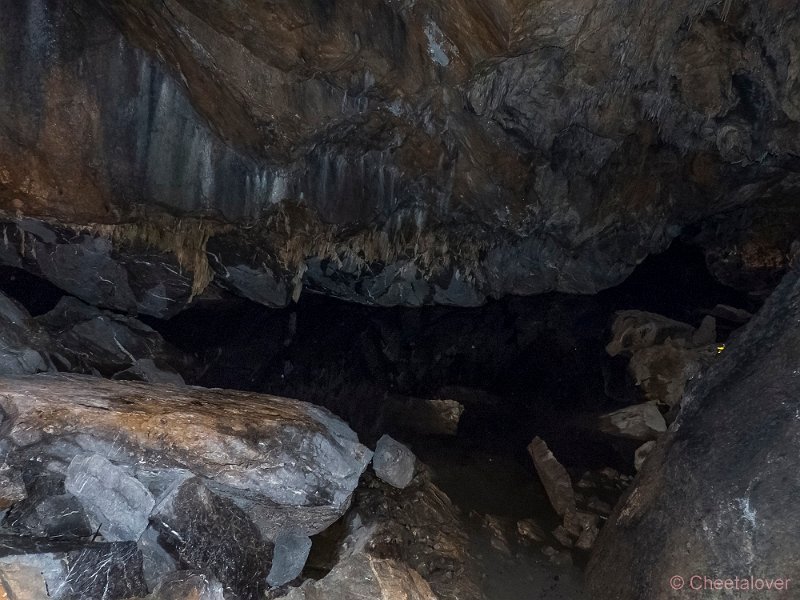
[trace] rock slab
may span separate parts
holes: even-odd
[[[542,439],[536,436],[528,447],[528,451],[533,461],[536,470],[544,487],[551,504],[558,515],[564,517],[567,513],[576,511],[576,503],[574,490],[568,472],[558,461]]]

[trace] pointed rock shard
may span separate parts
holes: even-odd
[[[667,430],[667,425],[655,402],[648,402],[627,407],[602,416],[599,420],[599,429],[605,433],[614,436],[643,441],[652,441]]]
[[[569,475],[566,470],[558,461],[542,439],[536,436],[528,447],[528,451],[533,461],[534,465],[553,508],[559,516],[563,517],[569,512],[576,510],[575,495]]]

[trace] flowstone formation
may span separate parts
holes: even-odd
[[[158,3],[36,0],[24,3],[2,0],[1,104],[6,108],[0,116],[0,261],[37,273],[91,304],[164,317],[173,315],[213,284],[269,306],[283,306],[306,289],[375,305],[478,305],[488,298],[553,290],[588,294],[621,282],[648,254],[664,249],[679,234],[704,248],[715,275],[748,291],[770,289],[789,265],[800,224],[794,196],[798,188],[799,22],[793,7],[775,0],[748,2],[621,2],[482,0],[469,5],[383,0],[282,2],[173,0]]]

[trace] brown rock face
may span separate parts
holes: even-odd
[[[390,0],[268,2],[195,0],[76,2],[2,0],[0,72],[0,207],[6,213],[1,262],[29,268],[91,303],[163,316],[176,312],[212,280],[240,294],[268,305],[284,305],[304,288],[380,305],[479,304],[488,297],[548,291],[591,292],[620,282],[647,254],[662,249],[689,224],[716,214],[736,230],[735,215],[745,206],[764,233],[733,264],[711,257],[726,279],[737,279],[737,269],[785,270],[784,254],[797,232],[771,229],[776,212],[758,209],[762,200],[788,206],[795,215],[798,168],[798,16],[791,5],[770,0],[730,3],[481,0],[469,4]],[[724,257],[735,237],[706,232],[703,242],[714,257]]]

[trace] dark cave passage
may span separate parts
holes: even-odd
[[[604,348],[610,337],[610,325],[616,310],[633,309],[650,311],[697,326],[719,303],[753,311],[759,301],[718,283],[708,273],[700,250],[676,241],[667,252],[648,258],[624,284],[592,296],[558,294],[506,298],[478,308],[373,308],[308,293],[287,309],[271,309],[228,295],[202,301],[169,320],[140,317],[175,347],[197,358],[201,374],[190,383],[210,387],[247,390],[300,399],[324,406],[347,421],[369,445],[386,432],[405,442],[434,470],[435,479],[455,501],[470,510],[524,518],[535,505],[540,513],[550,510],[525,449],[533,436],[543,437],[559,459],[576,473],[610,466],[624,473],[632,473],[636,441],[613,439],[596,429],[596,416],[641,400],[625,372],[626,359],[608,357]],[[39,313],[55,305],[62,292],[23,272],[15,272],[0,288]],[[426,400],[452,400],[463,408],[455,435],[431,435],[424,420],[436,418],[420,408]],[[717,330],[720,343],[740,324],[719,319]]]
[[[502,299],[478,308],[423,307],[418,309],[368,307],[307,293],[296,306],[275,310],[234,298],[203,302],[167,321],[143,318],[175,346],[199,356],[206,369],[199,382],[205,386],[260,391],[323,404],[347,420],[366,439],[374,438],[393,424],[383,422],[382,401],[402,397],[455,399],[465,405],[458,438],[483,450],[506,452],[515,447],[521,460],[532,434],[547,435],[567,463],[589,467],[630,463],[625,451],[621,456],[580,423],[584,417],[607,409],[619,400],[604,394],[605,378],[613,378],[615,361],[604,352],[615,310],[635,309],[657,313],[695,326],[720,303],[753,312],[760,301],[719,284],[708,274],[701,251],[677,241],[667,252],[648,258],[624,284],[592,296],[557,294]],[[718,320],[718,341],[723,342],[740,323]]]
[[[565,464],[574,469],[595,469],[609,466],[630,473],[635,443],[608,439],[592,423],[597,415],[640,400],[624,372],[625,360],[610,358],[603,349],[610,338],[610,327],[615,311],[630,309],[654,312],[695,326],[720,303],[749,311],[757,310],[760,300],[717,283],[709,274],[700,249],[676,241],[667,252],[647,258],[624,283],[593,296],[555,294],[499,299],[477,308],[375,308],[313,294],[302,295],[300,302],[284,309],[272,309],[226,294],[202,301],[168,320],[139,317],[178,349],[198,359],[200,374],[189,384],[261,392],[322,404],[344,419],[370,444],[386,431],[409,443],[423,459],[447,472],[448,461],[482,469],[502,457],[501,467],[473,474],[475,481],[498,480],[498,497],[475,500],[516,513],[530,500],[531,493],[510,501],[520,471],[533,471],[524,448],[534,435],[542,436]],[[0,290],[21,302],[34,316],[51,310],[64,294],[58,288],[21,270],[1,266]],[[427,399],[454,400],[464,407],[455,436],[426,436],[406,413],[420,412],[417,403]],[[718,319],[716,340],[722,343],[740,323]],[[455,471],[443,476],[463,480]],[[481,487],[475,496],[488,496]]]
[[[0,600],[669,600],[689,589],[704,597],[732,590],[754,600],[758,581],[782,600],[798,597],[800,526],[794,500],[800,493],[800,49],[800,16],[792,2],[553,0],[349,0],[162,0],[0,0],[0,504]],[[693,576],[715,588],[694,589]]]

